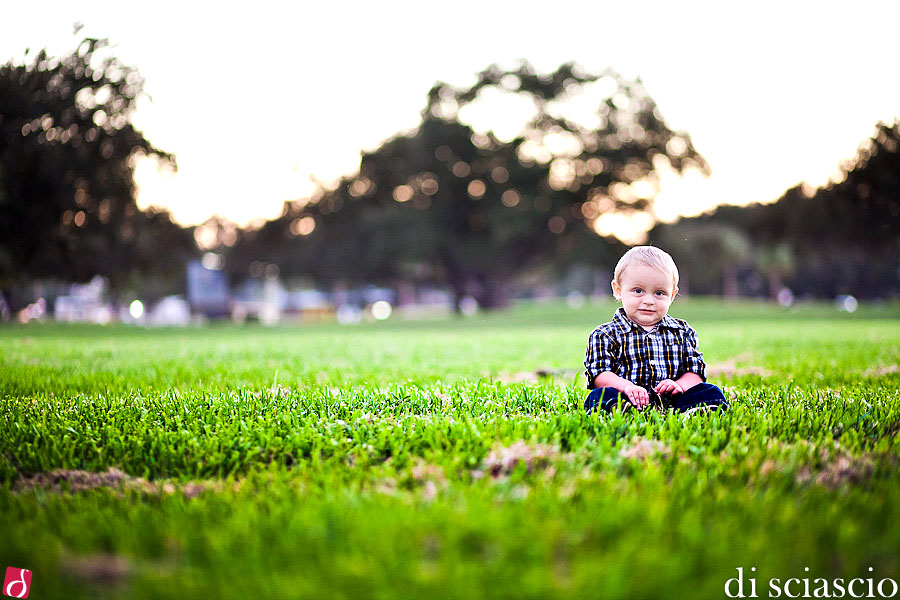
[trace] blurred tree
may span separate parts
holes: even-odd
[[[727,298],[736,298],[739,294],[738,273],[752,262],[753,247],[748,235],[736,227],[723,223],[687,223],[680,227],[658,227],[651,232],[650,243],[656,244],[670,252],[678,266],[682,282],[680,286],[683,293],[711,293],[720,294]]]
[[[362,155],[359,172],[340,181],[332,191],[324,189],[308,202],[288,205],[280,219],[265,226],[255,240],[290,240],[290,259],[282,262],[282,272],[307,272],[324,279],[379,280],[416,277],[450,285],[458,298],[472,293],[487,308],[506,305],[511,278],[527,269],[554,261],[608,264],[619,247],[597,236],[594,223],[610,213],[650,214],[657,187],[656,171],[666,165],[679,172],[689,167],[709,171],[685,133],[670,131],[640,81],[628,81],[612,70],[592,75],[574,64],[564,64],[551,74],[538,74],[527,62],[510,71],[492,65],[479,74],[474,86],[459,89],[439,82],[429,91],[420,126]],[[508,122],[512,113],[523,115],[512,134]],[[491,128],[504,128],[503,136]]]
[[[162,211],[141,212],[135,205],[133,171],[136,156],[155,157],[161,164],[175,169],[175,157],[152,146],[130,121],[136,103],[143,93],[143,81],[138,72],[109,54],[107,41],[90,38],[83,40],[73,52],[61,58],[51,58],[43,50],[28,64],[18,65],[11,61],[0,67],[0,164],[3,174],[0,191],[0,287],[31,279],[57,279],[83,282],[98,274],[109,278],[112,290],[121,290],[136,272],[169,281],[183,271],[183,257],[194,249],[190,230],[182,230]]]
[[[795,268],[795,260],[792,248],[788,243],[783,241],[775,244],[764,246],[756,252],[756,267],[767,280],[770,299],[777,299],[779,292],[784,286],[784,279],[792,274]]]
[[[832,297],[848,292],[862,298],[883,298],[900,293],[900,120],[891,124],[878,123],[873,137],[861,145],[854,159],[844,162],[839,180],[817,189],[805,184],[787,190],[776,203],[744,206],[720,206],[713,213],[667,225],[659,225],[651,233],[651,239],[684,240],[684,249],[702,258],[707,254],[694,239],[698,226],[734,228],[748,237],[756,250],[755,269],[769,281],[770,295],[784,283],[798,296]]]

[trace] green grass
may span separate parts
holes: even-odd
[[[503,313],[430,321],[269,328],[222,325],[183,330],[41,325],[0,327],[0,512],[3,524],[0,563],[34,570],[32,597],[241,598],[252,597],[431,598],[718,598],[738,567],[756,567],[761,597],[766,597],[768,578],[900,577],[900,372],[900,305],[863,306],[852,316],[822,304],[785,311],[765,304],[678,300],[671,314],[688,319],[699,333],[704,356],[733,405],[725,414],[684,421],[676,415],[586,416],[580,407],[585,393],[581,365],[588,332],[613,314],[612,303],[573,309],[557,304],[531,304]],[[112,466],[137,479],[122,486],[82,490],[20,489],[24,478],[64,468],[102,473]],[[540,369],[554,373],[549,379],[525,378]]]

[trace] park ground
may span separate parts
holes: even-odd
[[[670,313],[689,320],[698,332],[712,382],[722,386],[733,406],[729,412],[685,419],[676,414],[584,415],[582,361],[588,333],[615,310],[611,303],[521,305],[510,311],[436,320],[280,327],[216,325],[194,329],[36,325],[0,327],[0,564],[33,570],[31,598],[570,598],[723,598],[726,581],[753,568],[763,598],[772,579],[807,578],[814,589],[855,578],[900,580],[900,304],[863,305],[851,315],[828,304],[799,304],[789,309],[758,303],[679,299]]]

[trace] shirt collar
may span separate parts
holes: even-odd
[[[614,314],[613,322],[624,332],[628,332],[636,328],[643,330],[644,329],[629,319],[625,313],[624,308],[619,307]],[[657,328],[666,328],[679,330],[683,328],[682,324],[668,314],[658,323]]]

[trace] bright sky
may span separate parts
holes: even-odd
[[[900,3],[880,1],[803,2],[758,0],[752,3],[673,1],[502,2],[463,0],[448,2],[272,2],[265,0],[235,4],[160,0],[140,3],[51,1],[36,5],[19,1],[5,7],[0,30],[0,60],[21,59],[26,46],[59,55],[74,48],[73,22],[84,23],[81,36],[109,37],[119,58],[140,70],[153,101],[141,104],[133,121],[154,145],[177,155],[178,173],[159,173],[150,160],[138,167],[139,204],[166,206],[182,224],[196,224],[217,213],[240,223],[277,217],[285,200],[307,197],[314,188],[311,177],[327,181],[356,170],[360,151],[377,147],[386,138],[417,125],[427,90],[439,79],[455,85],[470,85],[473,75],[494,61],[506,66],[523,57],[545,72],[573,59],[594,73],[610,66],[629,77],[640,76],[671,127],[687,131],[712,168],[712,176],[664,177],[656,209],[661,218],[695,214],[717,204],[775,200],[788,188],[802,181],[821,186],[874,130],[876,122],[900,117],[900,85],[895,63]]]

